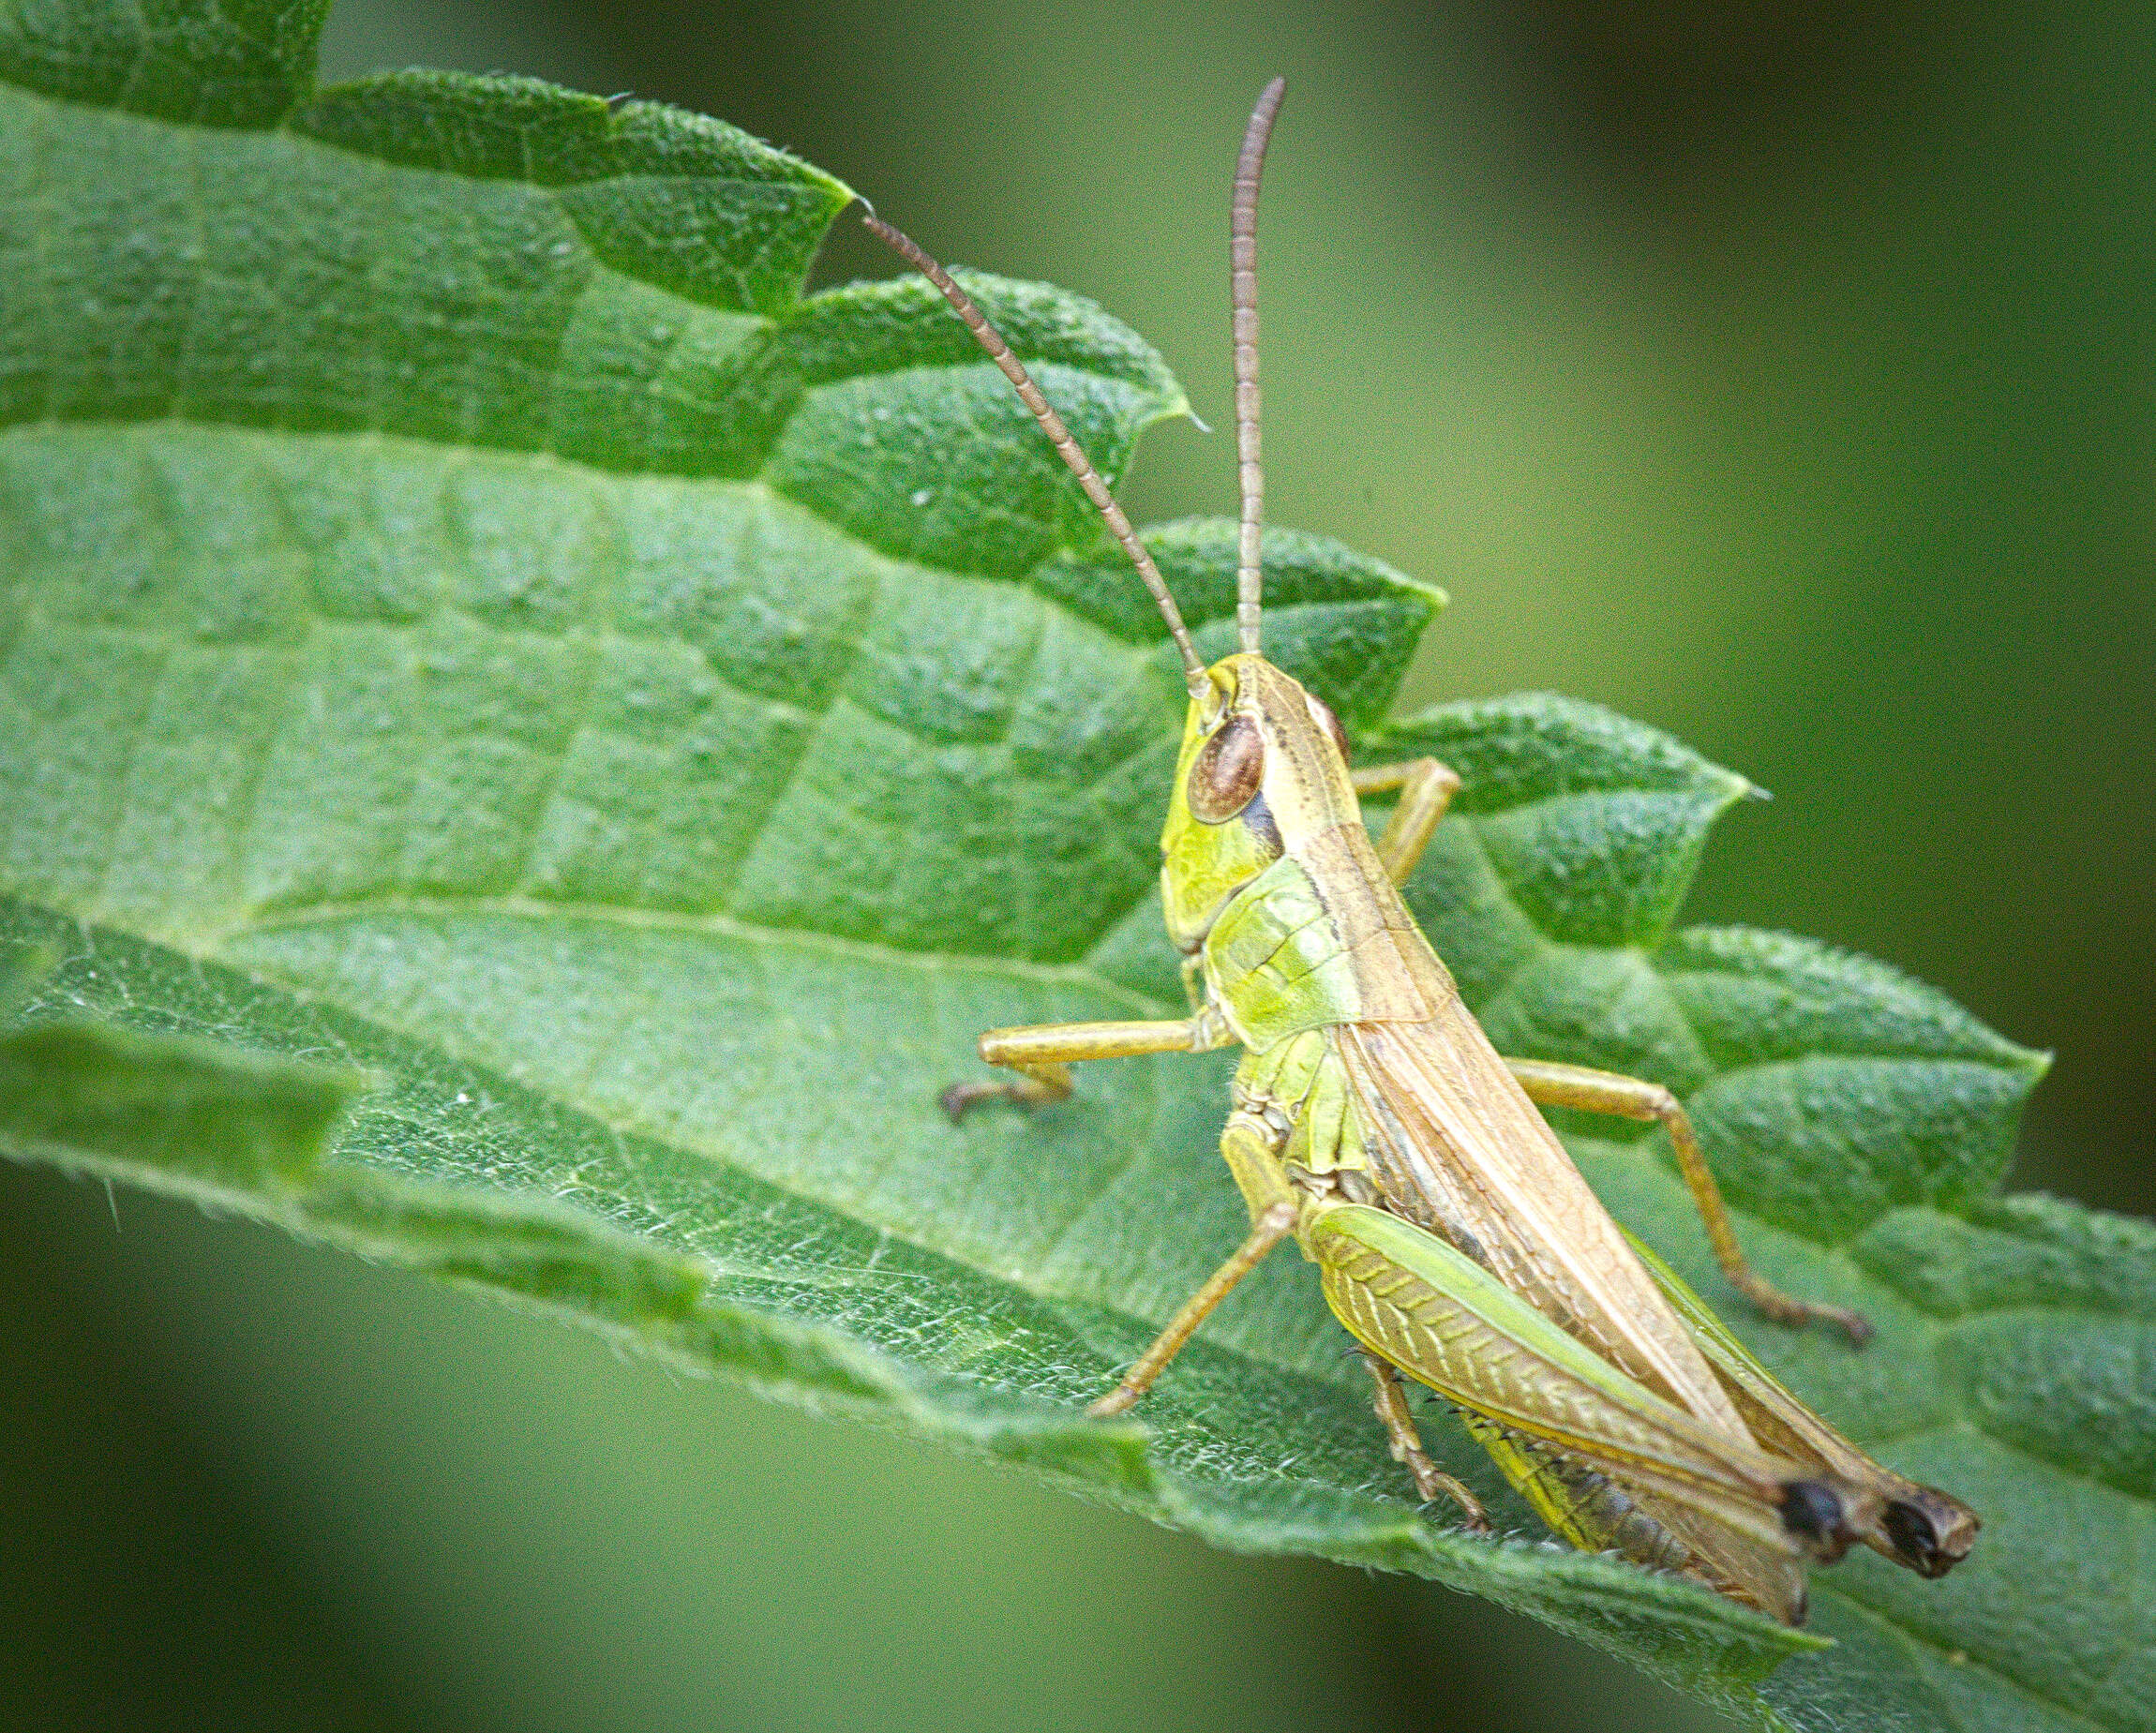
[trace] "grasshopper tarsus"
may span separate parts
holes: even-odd
[[[1439,1468],[1423,1448],[1400,1373],[1390,1362],[1358,1344],[1356,1349],[1374,1384],[1374,1412],[1386,1432],[1392,1458],[1406,1468],[1415,1482],[1419,1500],[1425,1506],[1446,1500],[1460,1510],[1461,1528],[1471,1532],[1488,1534],[1492,1527],[1482,1504],[1461,1481]]]
[[[1133,1389],[1127,1383],[1118,1383],[1113,1390],[1086,1406],[1084,1412],[1088,1418],[1107,1419],[1118,1416],[1131,1409],[1145,1392]]]
[[[1426,1504],[1437,1502],[1440,1496],[1448,1501],[1458,1509],[1460,1519],[1457,1526],[1465,1532],[1487,1537],[1494,1533],[1494,1526],[1480,1503],[1462,1483],[1443,1471],[1434,1471],[1436,1475],[1436,1492],[1423,1486],[1418,1473],[1418,1488]]]
[[[1830,1323],[1845,1331],[1854,1348],[1863,1349],[1877,1332],[1867,1318],[1854,1309],[1794,1299],[1746,1270],[1740,1276],[1732,1276],[1731,1280],[1759,1309],[1774,1322],[1801,1328],[1816,1323]]]
[[[938,1105],[954,1125],[961,1123],[971,1109],[986,1100],[1011,1098],[1011,1085],[1004,1083],[954,1083],[940,1092],[937,1098]]]
[[[1457,1527],[1466,1532],[1486,1536],[1494,1532],[1493,1525],[1481,1502],[1462,1482],[1436,1466],[1427,1455],[1418,1449],[1404,1456],[1395,1456],[1408,1469],[1415,1481],[1420,1502],[1425,1506],[1446,1502],[1458,1512]]]
[[[1058,1102],[1071,1096],[1072,1085],[1067,1068],[1061,1065],[1025,1066],[1021,1076],[1007,1081],[959,1083],[948,1086],[937,1097],[938,1103],[954,1124],[960,1123],[973,1107],[988,1101],[1000,1100],[1026,1110]]]
[[[1201,1010],[1192,1018],[1029,1025],[988,1030],[979,1039],[979,1055],[986,1063],[1016,1072],[1018,1076],[996,1082],[953,1083],[939,1094],[938,1101],[956,1123],[976,1103],[997,1098],[1029,1109],[1065,1100],[1072,1092],[1071,1062],[1204,1050],[1223,1040],[1218,1022]]]

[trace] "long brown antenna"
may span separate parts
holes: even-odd
[[[1236,619],[1241,651],[1261,653],[1262,586],[1262,531],[1264,512],[1256,261],[1256,219],[1264,164],[1269,139],[1284,96],[1285,78],[1274,78],[1262,92],[1250,119],[1236,168],[1231,211],[1231,260],[1235,392],[1241,519],[1238,550]]]
[[[1182,659],[1188,686],[1193,696],[1202,697],[1209,691],[1205,670],[1162,575],[1100,474],[1003,338],[943,268],[906,235],[869,212],[863,218],[866,227],[924,275],[944,296],[1025,402],[1131,560],[1164,618]]]

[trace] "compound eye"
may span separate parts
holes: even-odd
[[[1204,824],[1224,824],[1243,811],[1258,792],[1263,781],[1265,750],[1262,734],[1255,719],[1236,712],[1206,740],[1193,763],[1187,783],[1187,799],[1192,814]]]
[[[1352,750],[1342,725],[1332,710],[1320,699],[1306,693],[1306,703],[1313,718],[1329,736],[1339,752],[1343,764],[1352,758]]]

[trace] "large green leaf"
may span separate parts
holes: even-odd
[[[1238,1548],[1303,1551],[1420,1572],[1545,1617],[1764,1725],[2146,1728],[2152,1719],[2149,1505],[2156,1462],[2156,1235],[2063,1204],[1996,1197],[2035,1059],[1890,970],[1786,937],[1669,929],[1710,824],[1744,786],[1654,732],[1555,698],[1452,707],[1387,729],[1384,711],[1436,595],[1332,544],[1274,536],[1270,645],[1378,750],[1441,751],[1468,780],[1411,893],[1501,1044],[1660,1076],[1692,1101],[1760,1262],[1795,1290],[1859,1303],[1881,1324],[1873,1349],[1751,1328],[1792,1382],[1888,1458],[1971,1497],[1988,1520],[1977,1557],[1939,1585],[1858,1558],[1818,1578],[1818,1646],[1678,1583],[1538,1543],[1466,1538],[1413,1509],[1307,1271],[1282,1258],[1236,1295],[1136,1420],[1088,1424],[1076,1412],[1238,1235],[1239,1205],[1214,1156],[1224,1060],[1117,1062],[1054,1111],[944,1122],[933,1102],[990,1023],[1152,1012],[1175,993],[1149,886],[1181,690],[1155,623],[1044,444],[938,301],[910,280],[801,296],[802,274],[846,189],[713,121],[510,81],[407,74],[315,94],[312,5],[17,3],[0,19],[0,879],[7,941],[62,954],[1,1060],[9,1088],[81,1036],[38,1034],[62,1018],[221,1048],[240,1069],[325,1057],[373,1079],[331,1141],[32,1136],[0,1114],[0,1147],[211,1201],[579,1318],[658,1352],[1007,1461]],[[974,286],[1112,476],[1180,392],[1142,340],[1075,296],[979,277]],[[1588,1122],[1564,1128],[1619,1211],[1724,1300],[1658,1139]],[[1233,532],[1197,522],[1148,533],[1207,646],[1225,643]],[[1534,1523],[1435,1414],[1432,1439],[1523,1538]]]
[[[203,1184],[255,1189],[283,1184],[313,1185],[337,1121],[367,1080],[220,1041],[179,1035],[151,1035],[108,1024],[59,1018],[17,1024],[0,1035],[0,1144],[21,1158],[190,1175]],[[11,946],[0,972],[0,1011],[10,1023],[31,996],[30,980],[50,966],[54,953]]]

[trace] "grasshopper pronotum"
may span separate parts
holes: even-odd
[[[1035,1105],[1068,1096],[1072,1061],[1243,1046],[1220,1149],[1250,1208],[1252,1231],[1090,1413],[1115,1414],[1137,1401],[1234,1285],[1289,1237],[1319,1266],[1328,1305],[1360,1347],[1391,1448],[1426,1501],[1451,1498],[1473,1528],[1488,1527],[1478,1501],[1423,1452],[1401,1374],[1439,1391],[1527,1500],[1569,1542],[1685,1574],[1792,1623],[1804,1616],[1804,1561],[1832,1561],[1855,1540],[1929,1577],[1965,1558],[1980,1523],[1964,1504],[1877,1465],[1775,1382],[1688,1288],[1610,1218],[1536,1109],[1537,1102],[1663,1124],[1724,1273],[1774,1319],[1836,1322],[1861,1344],[1870,1330],[1858,1315],[1787,1297],[1748,1267],[1683,1106],[1660,1085],[1582,1068],[1500,1057],[1398,894],[1460,783],[1434,758],[1350,770],[1345,735],[1327,708],[1262,655],[1255,216],[1265,152],[1285,86],[1277,79],[1259,98],[1237,165],[1231,220],[1236,425],[1241,495],[1236,653],[1205,666],[1156,566],[1095,470],[1011,351],[953,280],[906,237],[871,215],[867,224],[933,281],[1015,387],[1135,565],[1179,650],[1190,699],[1162,838],[1164,914],[1194,1006],[1188,1019],[996,1029],[980,1038],[981,1058],[1019,1074],[1010,1083],[954,1085],[943,1098],[954,1117],[987,1098]],[[1374,844],[1362,825],[1357,796],[1396,791],[1400,800]]]

